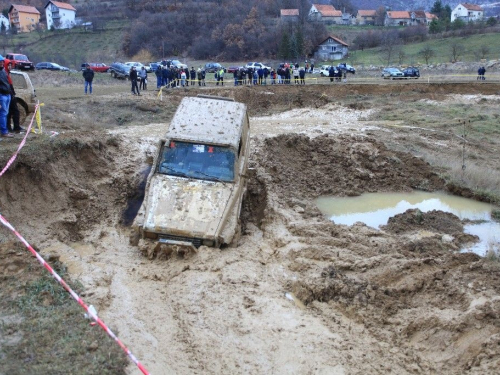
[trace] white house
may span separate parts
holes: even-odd
[[[64,29],[71,28],[75,25],[75,21],[76,9],[72,6],[70,4],[56,1],[50,1],[46,4],[45,9],[47,25],[47,29],[49,30],[53,28],[60,29]]]
[[[330,35],[322,42],[316,47],[314,53],[314,57],[318,60],[326,61],[329,60],[339,60],[344,58],[348,53],[348,44],[336,37]]]
[[[459,3],[453,10],[451,14],[451,23],[457,19],[461,19],[465,22],[473,22],[482,20],[484,15],[484,11],[482,7],[476,4],[464,3]]]
[[[343,24],[342,15],[342,11],[336,9],[331,5],[316,4],[312,4],[310,9],[308,15],[309,20],[314,21],[322,22],[328,24]]]
[[[9,30],[10,26],[10,24],[9,19],[2,14],[0,14],[0,25],[3,24],[4,26],[4,30]]]

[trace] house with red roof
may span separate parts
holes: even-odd
[[[410,25],[412,21],[411,16],[409,11],[387,11],[386,14],[384,22],[384,26],[406,26]]]
[[[359,25],[374,25],[375,23],[376,14],[376,10],[358,10],[357,14],[356,15],[356,23]]]
[[[342,15],[342,11],[336,9],[331,5],[316,4],[312,4],[308,14],[309,21],[323,22],[327,24],[343,24]]]
[[[456,21],[454,20],[459,19],[465,22],[472,22],[481,21],[484,16],[484,9],[480,6],[476,4],[464,3],[460,3],[452,10],[451,17],[451,22]]]
[[[326,61],[339,60],[345,58],[348,54],[348,44],[338,38],[334,36],[330,35],[322,42],[317,45],[314,51],[314,58],[320,61]]]
[[[47,29],[50,30],[54,28],[57,29],[66,29],[74,27],[75,23],[76,9],[72,6],[70,4],[57,1],[48,1],[45,7],[45,12],[47,25]]]
[[[282,22],[298,22],[299,18],[299,9],[280,9],[280,18]]]
[[[39,23],[40,16],[40,12],[36,8],[32,6],[21,5],[17,4],[12,4],[9,9],[8,13],[9,19],[9,23],[15,27],[18,32],[29,32],[35,29],[37,24]]]

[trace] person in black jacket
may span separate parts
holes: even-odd
[[[130,72],[131,90],[134,96],[135,95],[140,95],[138,84],[138,76],[135,65],[133,66]]]
[[[4,68],[4,58],[0,54],[0,133],[0,137],[11,138],[14,136],[8,132],[7,124],[7,120],[8,110],[10,104],[11,98],[11,87],[9,83],[7,74]]]
[[[86,68],[83,72],[82,75],[84,78],[85,82],[84,91],[86,96],[88,89],[86,88],[89,88],[89,93],[92,94],[92,83],[94,76],[94,71],[91,69],[89,64],[86,64]]]

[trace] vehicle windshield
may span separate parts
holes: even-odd
[[[169,141],[171,142],[163,147],[161,159],[159,163],[158,172],[163,174],[207,180],[230,182],[234,180],[234,170],[235,154],[229,147],[225,147],[174,141]]]
[[[28,60],[27,56],[23,55],[18,55],[14,58],[16,58],[16,60],[23,61],[28,61]]]

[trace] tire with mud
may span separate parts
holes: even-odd
[[[17,105],[19,112],[19,124],[21,125],[25,122],[27,115],[27,109],[23,104],[23,103],[19,101],[18,100]]]

